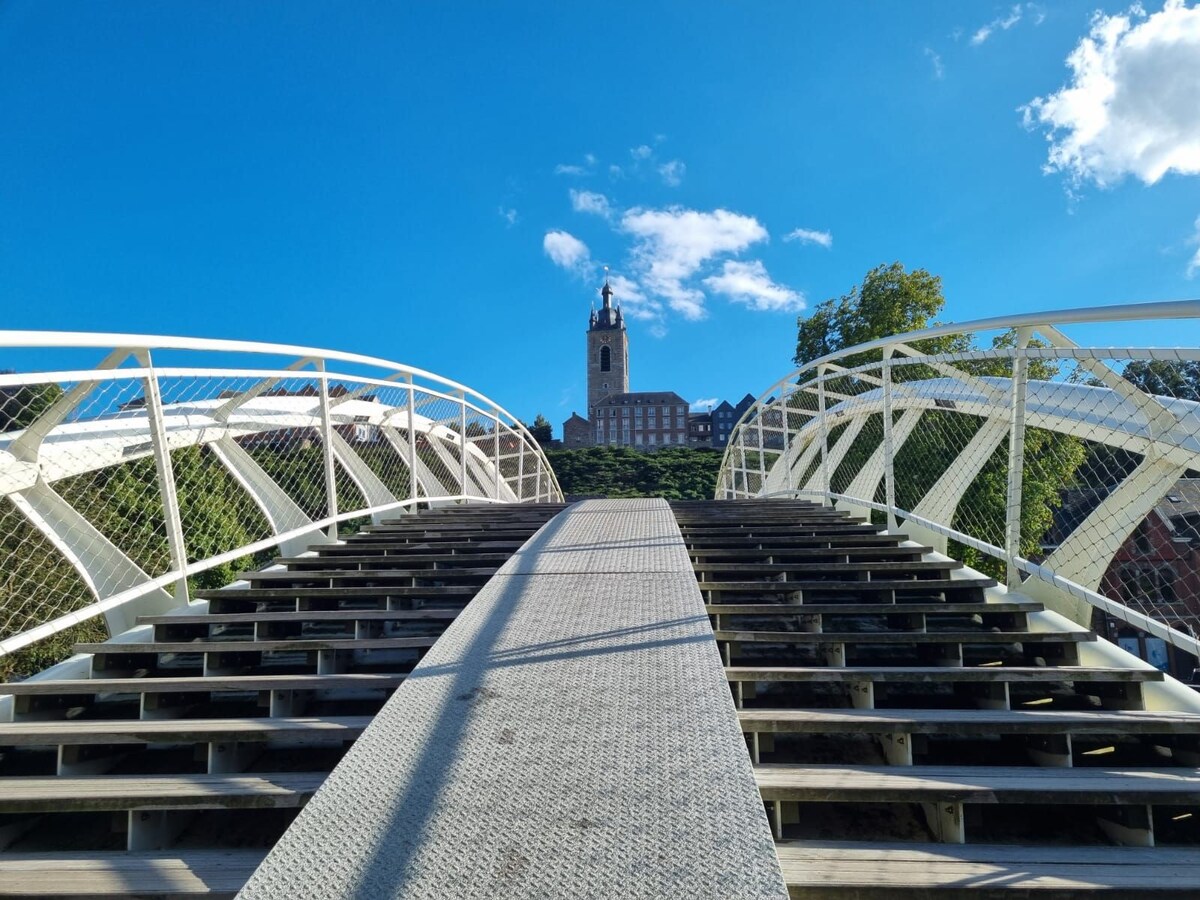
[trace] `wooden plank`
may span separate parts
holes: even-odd
[[[729,560],[770,558],[785,565],[790,561],[831,558],[843,556],[868,560],[883,560],[914,557],[910,562],[920,561],[919,557],[933,551],[930,546],[904,546],[820,548],[765,549],[749,548],[719,548],[689,551],[692,557],[716,560]]]
[[[942,897],[1002,894],[1066,897],[1085,893],[1119,891],[1125,896],[1165,895],[1194,896],[1200,892],[1200,856],[1191,848],[1076,847],[872,843],[786,841],[777,845],[778,858],[791,894],[796,897],[868,896],[913,898],[926,895]]]
[[[194,850],[182,852],[126,853],[11,853],[0,854],[0,897],[85,898],[141,896],[163,898],[232,898],[262,861],[267,851],[260,849],[238,850]]]
[[[845,643],[850,644],[943,644],[1082,643],[1098,640],[1093,632],[1003,632],[981,631],[912,632],[890,631],[868,632],[806,632],[721,630],[713,632],[717,641],[750,643],[819,644]]]
[[[291,808],[303,806],[326,778],[325,772],[287,772],[267,774],[208,775],[158,775],[71,777],[11,777],[3,779],[0,794],[0,812],[29,814],[50,812],[173,809],[224,809]]]
[[[146,677],[43,680],[0,684],[0,694],[32,696],[39,695],[91,695],[107,693],[188,693],[281,690],[341,690],[392,689],[399,686],[406,676],[399,674],[335,674],[331,675],[261,675],[174,677]]]
[[[379,609],[339,609],[328,610],[272,611],[240,613],[209,613],[178,615],[150,615],[137,617],[138,624],[173,625],[248,624],[264,622],[379,621],[406,621],[439,620],[451,621],[461,613],[458,609],[383,610]]]
[[[262,742],[280,739],[354,739],[368,726],[372,716],[330,718],[242,718],[175,720],[78,720],[35,722],[0,723],[0,746],[92,745],[113,744],[240,742]]]
[[[448,564],[479,563],[492,563],[501,564],[512,555],[507,553],[448,554],[372,554],[368,555],[338,554],[327,553],[311,557],[277,557],[273,560],[274,564],[292,567],[329,566],[332,562],[341,565],[353,565],[372,564],[381,566],[420,565],[430,565],[435,567]]]
[[[194,596],[199,599],[242,600],[293,599],[300,598],[342,598],[351,599],[393,597],[442,598],[471,598],[479,589],[475,586],[424,586],[380,585],[372,587],[307,587],[303,586],[284,588],[229,588],[197,591]]]
[[[761,682],[840,682],[869,681],[874,683],[893,682],[1059,682],[1079,681],[1145,682],[1163,680],[1163,673],[1156,669],[1122,669],[1067,666],[1059,667],[1020,667],[1014,666],[970,667],[771,667],[738,666],[726,668],[727,678],[732,682],[748,681]]]
[[[305,652],[328,650],[347,651],[428,648],[438,640],[437,634],[410,637],[361,639],[349,638],[299,638],[292,640],[241,640],[131,643],[81,643],[75,645],[75,652],[102,655],[221,653]]]
[[[1041,603],[1026,601],[987,602],[983,601],[959,602],[939,601],[923,602],[865,602],[788,604],[784,603],[762,604],[706,604],[706,610],[710,615],[759,616],[792,617],[817,614],[830,615],[900,615],[916,613],[929,614],[981,615],[1011,613],[1027,613],[1040,611],[1044,608]]]
[[[812,563],[779,561],[768,563],[755,563],[730,561],[723,563],[697,563],[692,566],[696,572],[732,572],[768,575],[778,573],[803,572],[842,573],[858,575],[863,573],[904,572],[920,573],[925,572],[946,572],[963,568],[963,564],[955,561],[942,562],[910,561],[866,561],[847,563],[816,562]]]
[[[436,569],[336,569],[285,571],[255,571],[238,573],[235,578],[252,582],[328,580],[349,581],[402,579],[445,580],[485,579],[496,573],[497,567],[482,568]]]
[[[756,765],[754,774],[764,800],[819,802],[937,802],[987,803],[1186,804],[1200,802],[1200,772],[1192,768],[1142,769],[1060,768],[993,766],[854,766]]]
[[[848,709],[744,709],[737,712],[743,732],[782,733],[862,733],[879,734],[896,733],[973,735],[986,734],[1200,734],[1200,714],[1130,710],[1069,711],[1065,710],[992,710],[930,709],[908,710]]]
[[[883,591],[921,592],[976,591],[996,586],[996,580],[984,578],[968,578],[964,579],[936,579],[848,581],[799,580],[777,581],[702,581],[697,584],[701,592],[754,592],[825,591],[843,593],[863,592],[868,593]]]

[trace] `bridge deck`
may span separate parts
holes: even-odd
[[[713,635],[679,529],[664,501],[593,501],[574,506],[543,527],[487,584],[401,686],[247,884],[242,896],[359,897],[785,897],[786,890]]]

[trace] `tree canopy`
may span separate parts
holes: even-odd
[[[865,275],[862,282],[840,297],[828,299],[817,305],[808,316],[799,318],[795,365],[800,366],[836,351],[881,338],[931,327],[937,323],[935,318],[945,306],[941,278],[923,269],[906,270],[900,262],[876,266]],[[922,342],[921,348],[932,351],[945,351],[959,348],[963,341],[959,335]],[[868,361],[864,358],[843,363],[848,366]]]

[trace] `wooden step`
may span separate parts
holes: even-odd
[[[1188,768],[1144,769],[1059,768],[1000,766],[819,766],[760,764],[755,766],[755,778],[764,800],[811,802],[917,802],[1000,803],[1156,804],[1178,805],[1200,803],[1200,771]]]
[[[778,549],[738,548],[690,549],[689,553],[695,565],[700,560],[715,560],[770,559],[782,565],[795,561],[826,560],[846,558],[852,560],[894,560],[914,562],[920,561],[922,556],[931,552],[933,548],[923,545],[904,546],[850,547],[829,548],[825,547]]]
[[[382,567],[421,566],[435,570],[443,566],[455,569],[464,564],[480,566],[491,563],[499,566],[512,555],[507,553],[465,554],[431,554],[393,555],[373,554],[369,555],[335,554],[323,554],[311,557],[278,557],[273,560],[274,564],[287,566],[291,568],[325,568],[336,562],[337,567],[357,565],[374,565]]]
[[[972,602],[923,601],[909,602],[899,601],[895,602],[865,602],[784,604],[706,604],[708,615],[763,616],[794,617],[808,615],[884,615],[929,614],[978,615],[1037,612],[1044,608],[1042,604],[1030,601]]]
[[[192,850],[181,852],[112,852],[0,853],[0,897],[80,898],[123,897],[185,898],[202,897],[212,900],[234,897],[266,855],[266,849],[244,850]]]
[[[902,562],[868,561],[848,563],[817,562],[813,563],[794,562],[748,563],[731,561],[724,563],[694,563],[693,568],[697,573],[718,572],[733,572],[751,574],[773,575],[777,573],[807,573],[814,572],[853,575],[900,572],[909,573],[941,573],[963,568],[963,564],[956,561],[939,562],[918,561]]]
[[[224,809],[291,808],[303,806],[328,776],[323,772],[286,772],[266,774],[205,775],[196,774],[74,777],[11,777],[0,780],[0,814],[157,809]]]
[[[434,608],[410,610],[354,609],[284,611],[271,611],[240,613],[209,613],[178,615],[150,615],[137,617],[138,624],[173,625],[243,624],[293,622],[420,621],[451,621],[460,614],[459,610]]]
[[[0,747],[27,746],[188,743],[291,741],[301,739],[334,740],[354,740],[370,724],[371,716],[350,717],[252,718],[145,720],[93,720],[77,719],[62,721],[0,723]]]
[[[1118,669],[1072,666],[1050,667],[997,666],[981,667],[949,667],[927,666],[905,667],[776,667],[732,666],[725,669],[730,682],[813,682],[844,683],[848,682],[905,683],[963,682],[982,683],[1005,682],[1150,682],[1163,680],[1163,673],[1155,669]]]
[[[147,677],[41,680],[12,683],[0,683],[0,695],[31,696],[120,694],[163,693],[242,692],[274,690],[301,691],[393,689],[399,686],[406,676],[399,674],[333,674],[329,675],[255,675],[176,677]]]
[[[429,648],[438,640],[439,636],[422,635],[409,637],[360,639],[352,638],[305,638],[270,640],[242,640],[128,643],[81,643],[75,645],[75,652],[92,654],[97,656],[114,655],[163,654],[242,653],[384,650]]]
[[[844,644],[867,645],[900,644],[1020,644],[1043,643],[1079,643],[1097,641],[1095,633],[1079,631],[1051,632],[929,631],[795,632],[784,631],[714,630],[715,640],[726,642],[792,644]]]
[[[826,900],[852,897],[913,900],[920,897],[958,898],[998,896],[1064,898],[1100,893],[1123,897],[1159,896],[1200,897],[1200,855],[1192,848],[1156,848],[1093,846],[1034,846],[813,841],[784,841],[775,846],[790,896]]]
[[[1051,710],[933,709],[907,710],[852,709],[741,709],[736,712],[743,731],[747,733],[818,733],[983,735],[992,734],[1200,734],[1200,714],[1130,710],[1066,711]]]
[[[282,571],[255,571],[238,573],[235,578],[253,583],[288,582],[326,580],[350,582],[365,581],[389,581],[394,579],[431,581],[436,580],[485,580],[495,574],[497,567],[481,567],[479,568],[411,569],[385,568],[381,569],[333,569]]]
[[[781,593],[785,592],[824,591],[840,593],[896,591],[910,593],[915,592],[957,592],[980,591],[997,585],[995,579],[981,578],[964,578],[960,579],[914,579],[908,580],[886,579],[867,581],[831,581],[804,579],[784,581],[698,581],[698,587],[703,592],[750,593],[757,592]]]
[[[197,599],[222,600],[259,600],[313,598],[338,598],[353,599],[391,597],[442,598],[461,598],[468,599],[478,592],[478,586],[426,586],[381,585],[372,587],[315,587],[303,586],[280,588],[229,588],[197,591],[194,595]]]

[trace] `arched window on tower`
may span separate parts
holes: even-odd
[[[600,372],[609,372],[611,369],[611,350],[609,346],[605,345],[600,348]]]

